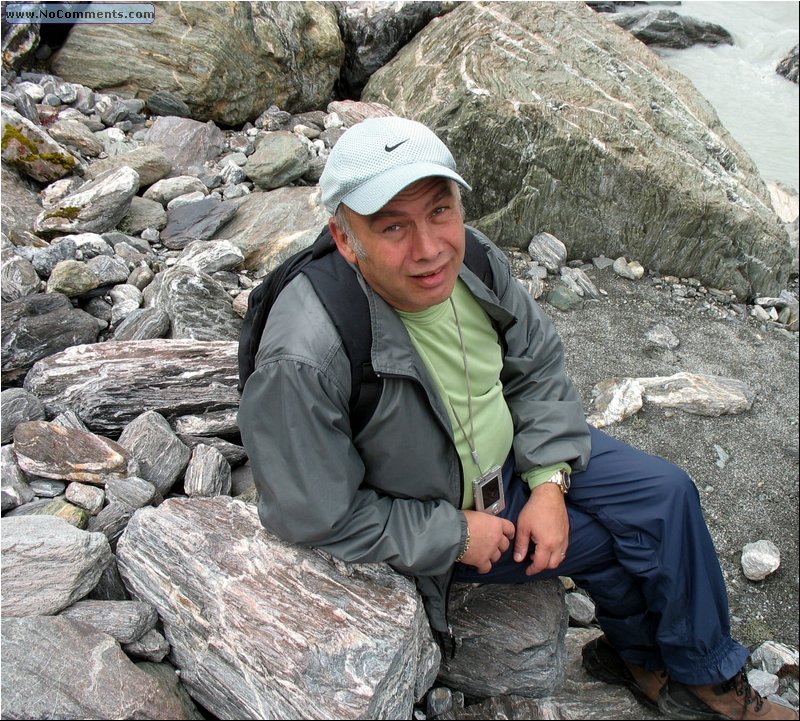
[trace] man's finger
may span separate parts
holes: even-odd
[[[548,563],[551,556],[550,551],[545,551],[542,547],[537,545],[535,548],[532,558],[532,563],[526,570],[526,575],[534,575],[548,567]]]
[[[524,534],[519,534],[515,542],[514,559],[517,562],[521,562],[525,560],[528,554],[529,544],[530,539],[528,535]]]

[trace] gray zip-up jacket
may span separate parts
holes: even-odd
[[[353,439],[348,418],[351,379],[350,366],[340,337],[307,278],[301,273],[282,291],[271,311],[256,359],[256,369],[244,387],[238,420],[259,495],[258,508],[263,525],[285,541],[321,548],[347,562],[386,562],[399,572],[413,576],[422,595],[433,631],[447,633],[446,594],[454,563],[466,540],[466,518],[460,510],[463,483],[461,466],[448,413],[399,316],[358,276],[369,302],[373,334],[371,363],[384,382],[379,402],[368,424]],[[475,231],[487,251],[494,278],[491,290],[464,265],[459,275],[503,334],[506,350],[501,379],[515,429],[513,448],[517,472],[566,461],[576,470],[584,469],[590,455],[590,440],[581,400],[564,371],[562,345],[549,319],[512,275],[507,259],[485,236]]]

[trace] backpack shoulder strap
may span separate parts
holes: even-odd
[[[311,259],[311,247],[304,249],[288,259],[274,270],[262,283],[252,290],[248,299],[248,307],[243,321],[238,349],[239,393],[243,391],[245,383],[255,369],[255,359],[267,320],[270,311],[281,291]]]
[[[493,289],[493,274],[486,250],[475,235],[470,228],[466,228],[465,249],[465,254],[464,263],[488,288]]]
[[[339,333],[346,353],[350,361],[351,372],[350,421],[353,437],[368,423],[377,405],[382,389],[382,382],[373,369],[371,360],[372,332],[368,300],[361,287],[355,274],[339,252],[331,252],[306,265],[302,271],[310,280]]]

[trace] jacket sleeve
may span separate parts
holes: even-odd
[[[494,284],[502,305],[514,315],[516,323],[505,331],[505,339],[507,347],[501,379],[513,421],[515,434],[513,447],[518,471],[523,473],[534,468],[566,462],[576,471],[583,470],[589,461],[591,449],[590,434],[580,396],[565,371],[563,346],[553,324],[526,290],[512,275],[508,260],[492,245],[489,252],[495,279]]]
[[[349,386],[349,365],[334,373],[330,367],[304,358],[277,356],[264,361],[246,383],[240,406],[239,421],[244,444],[248,453],[259,498],[258,505],[262,525],[286,541],[321,548],[347,562],[387,562],[399,571],[416,575],[437,575],[450,569],[466,538],[466,521],[462,513],[446,501],[391,497],[363,484],[364,466],[351,438],[347,414]],[[348,363],[342,352],[333,354],[327,363]]]

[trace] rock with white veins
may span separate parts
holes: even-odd
[[[755,393],[747,384],[736,379],[703,374],[680,372],[668,377],[610,378],[597,383],[593,389],[595,411],[588,418],[589,423],[598,428],[621,421],[640,410],[644,401],[666,408],[678,409],[688,413],[706,416],[716,416],[741,413],[750,409],[755,398]]]
[[[208,711],[221,718],[410,718],[417,688],[422,695],[434,680],[437,665],[430,660],[439,651],[432,641],[425,614],[412,582],[382,565],[345,566],[316,551],[284,543],[262,528],[254,506],[222,496],[208,499],[171,499],[157,507],[141,510],[133,517],[117,548],[120,573],[134,596],[155,605],[171,648],[171,660],[181,671],[181,681]]]

